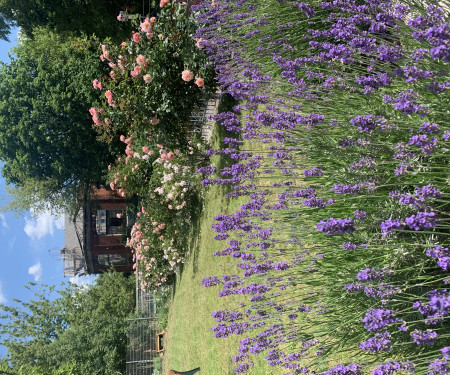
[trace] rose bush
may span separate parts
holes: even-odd
[[[97,103],[90,110],[95,128],[100,139],[110,145],[110,152],[117,156],[116,162],[108,167],[108,185],[121,196],[128,199],[138,197],[139,205],[138,219],[131,230],[131,235],[126,244],[133,250],[136,271],[143,281],[143,289],[153,289],[170,280],[179,265],[185,260],[189,227],[185,222],[190,222],[199,204],[198,191],[199,181],[196,172],[197,160],[203,160],[201,142],[192,142],[189,134],[191,113],[207,96],[216,90],[213,67],[208,62],[198,41],[192,36],[197,27],[194,13],[187,14],[184,4],[165,2],[157,19],[153,17],[139,22],[138,18],[127,16],[134,24],[135,30],[128,40],[118,45],[106,42],[101,46],[100,59],[110,66],[109,76],[99,77],[93,81],[93,89],[102,91],[102,101]]]
[[[158,18],[146,18],[141,24],[137,18],[129,17],[137,31],[133,32],[130,39],[117,45],[107,42],[103,43],[100,57],[110,68],[109,76],[100,77],[93,82],[94,89],[104,90],[104,100],[91,109],[94,123],[100,138],[112,146],[111,151],[118,155],[122,145],[117,141],[120,134],[137,134],[152,138],[155,142],[163,144],[168,147],[184,149],[186,145],[186,133],[190,128],[189,120],[192,108],[200,103],[207,95],[215,92],[216,88],[212,65],[208,63],[201,46],[192,36],[196,29],[195,14],[186,14],[185,5],[178,3],[168,3],[162,8]]]

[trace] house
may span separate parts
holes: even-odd
[[[113,267],[117,271],[129,273],[133,272],[132,252],[125,245],[127,230],[133,223],[127,214],[125,199],[103,187],[97,188],[93,187],[90,192],[84,195],[82,206],[74,219],[66,215],[65,224],[65,247],[59,252],[64,261],[64,276],[74,276],[88,274],[96,274],[104,272]]]

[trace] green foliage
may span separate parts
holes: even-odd
[[[28,38],[34,38],[35,28],[46,27],[59,33],[70,32],[80,35],[95,35],[101,38],[112,37],[119,40],[129,31],[127,25],[117,22],[116,17],[121,10],[129,9],[134,12],[141,12],[141,3],[137,0],[109,0],[105,1],[95,0],[80,1],[62,0],[58,1],[50,0],[31,1],[25,0],[0,0],[0,39],[7,39],[12,24],[18,25]]]
[[[200,46],[192,36],[197,26],[194,16],[185,12],[185,7],[177,2],[165,5],[157,19],[146,19],[140,24],[134,19],[135,30],[129,42],[123,42],[119,47],[110,42],[102,45],[102,58],[111,68],[109,76],[95,82],[94,86],[104,92],[105,98],[98,108],[94,107],[90,110],[100,139],[110,146],[111,152],[120,155],[123,151],[123,144],[116,145],[119,139],[126,144],[125,155],[117,157],[116,164],[109,166],[109,186],[123,197],[139,196],[141,201],[138,215],[139,219],[132,229],[127,245],[133,249],[141,277],[145,273],[142,285],[145,289],[153,289],[171,281],[185,258],[191,229],[189,225],[199,207],[199,176],[195,170],[205,161],[204,149],[200,141],[193,141],[189,134],[192,126],[190,119],[195,107],[216,90],[214,72]]]
[[[2,197],[3,205],[0,209],[0,211],[11,211],[19,215],[26,211],[30,210],[34,213],[40,213],[45,211],[49,211],[57,216],[65,213],[72,215],[76,213],[79,208],[79,204],[77,200],[78,187],[74,185],[69,185],[62,189],[58,187],[54,180],[41,181],[37,180],[28,179],[20,186],[6,185],[7,196]]]
[[[95,49],[90,41],[68,36],[64,38],[48,30],[37,29],[34,40],[23,39],[13,51],[16,57],[8,64],[3,64],[0,69],[0,130],[3,136],[0,141],[0,159],[5,162],[2,172],[8,183],[17,186],[17,199],[30,193],[29,203],[31,207],[43,196],[48,196],[50,201],[54,201],[59,196],[71,195],[80,181],[99,181],[108,161],[108,148],[95,140],[88,111],[88,104],[96,99],[96,93],[92,88],[92,79],[104,73],[95,54]],[[19,203],[20,208],[30,209]]]
[[[54,287],[40,286],[33,300],[26,302],[16,300],[14,306],[0,305],[2,323],[0,334],[5,335],[1,344],[8,348],[7,359],[14,369],[31,369],[38,372],[28,372],[28,374],[58,374],[64,375],[101,374],[111,374],[118,371],[123,372],[125,368],[126,332],[126,320],[133,312],[135,301],[134,289],[135,282],[133,277],[127,278],[120,273],[110,272],[100,276],[92,286],[84,287],[68,285],[61,291],[55,292]],[[30,284],[27,288],[35,288],[36,284]]]
[[[149,137],[155,142],[170,148],[186,148],[186,133],[189,128],[189,121],[194,105],[199,104],[206,94],[216,92],[213,68],[208,66],[206,57],[192,36],[196,28],[196,22],[192,15],[186,15],[182,4],[169,4],[162,9],[158,19],[152,21],[148,20],[140,24],[135,20],[134,27],[138,30],[130,40],[119,45],[108,43],[102,46],[102,56],[112,69],[110,77],[101,80],[102,88],[109,100],[104,99],[101,107],[94,115],[100,139],[111,144],[122,134],[129,136],[136,135]],[[188,82],[182,79],[182,71],[190,70],[192,77]],[[198,78],[204,79],[204,85],[195,83]],[[120,148],[115,153],[122,152]]]

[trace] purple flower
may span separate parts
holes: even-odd
[[[431,134],[436,134],[440,133],[440,129],[439,125],[435,123],[425,122],[420,126],[419,131]]]
[[[215,286],[221,283],[221,280],[219,279],[215,276],[210,276],[212,277],[207,277],[203,278],[202,282],[202,286],[206,287],[210,287]]]
[[[360,292],[364,290],[364,284],[362,283],[353,283],[349,284],[344,286],[346,287],[344,287],[347,293],[356,293]]]
[[[409,217],[405,218],[405,222],[408,227],[417,231],[424,228],[424,229],[428,229],[436,226],[437,225],[437,221],[436,214],[433,212],[418,212],[418,213]]]
[[[427,185],[420,188],[421,187],[416,186],[416,191],[415,195],[422,201],[430,197],[437,198],[441,198],[442,196],[442,192],[436,188],[435,188],[430,185]]]
[[[412,136],[409,140],[409,144],[411,145],[415,145],[420,146],[423,153],[427,155],[429,155],[435,152],[435,150],[437,142],[437,138],[433,138],[429,139],[427,134],[421,134],[420,135],[416,135]]]
[[[205,166],[200,168],[196,171],[199,173],[206,174],[204,175],[209,175],[214,173],[218,170],[213,166]]]
[[[357,184],[353,185],[346,185],[338,184],[334,184],[334,187],[331,189],[333,190],[338,194],[358,194],[361,190],[361,185]]]
[[[423,59],[428,53],[428,49],[421,48],[417,48],[419,49],[414,50],[414,52],[409,56],[412,60],[417,61],[419,61]]]
[[[356,170],[364,167],[367,168],[374,168],[376,165],[376,163],[374,159],[370,157],[365,157],[360,159],[359,160],[359,161],[351,163],[349,166],[349,169],[354,170]]]
[[[398,372],[414,372],[415,370],[415,366],[412,362],[408,361],[403,362],[399,362],[388,360],[385,364],[381,364],[375,369],[371,371],[371,375],[390,375],[395,374]]]
[[[325,221],[321,220],[317,226],[317,230],[323,232],[327,235],[332,235],[346,233],[351,233],[355,230],[354,225],[354,220],[350,218],[338,219],[330,218]]]
[[[345,250],[349,251],[354,250],[357,248],[357,245],[352,243],[353,242],[346,242],[342,244],[342,248]]]
[[[396,177],[401,176],[407,174],[408,171],[412,168],[413,164],[412,162],[408,162],[402,161],[395,169],[394,173]]]
[[[422,116],[427,115],[428,108],[420,104],[416,104],[416,100],[419,98],[419,94],[414,91],[413,89],[409,89],[401,92],[394,98],[386,95],[382,100],[386,103],[390,102],[396,110],[401,112],[406,115],[416,113]]]
[[[358,210],[358,209],[354,211],[354,216],[355,218],[360,220],[363,221],[366,219],[367,215],[368,214],[364,211]]]
[[[342,147],[346,147],[354,145],[355,143],[354,141],[349,139],[348,137],[345,137],[339,141],[338,144],[338,145]]]
[[[311,197],[301,203],[304,205],[310,207],[324,208],[326,205],[325,201],[324,200],[320,198]]]
[[[421,345],[424,344],[432,346],[437,338],[438,338],[438,334],[434,331],[431,330],[423,331],[415,329],[411,334],[411,341],[414,341],[417,345]]]
[[[360,76],[356,78],[356,83],[365,87],[366,88],[368,88],[368,92],[369,92],[373,89],[377,89],[384,86],[388,86],[392,83],[392,78],[386,73],[381,72],[377,72],[376,75],[364,76]]]
[[[224,240],[228,238],[229,236],[228,234],[224,233],[223,234],[219,234],[215,236],[214,235],[214,240]]]
[[[357,276],[358,280],[363,281],[371,281],[383,279],[386,276],[390,276],[393,272],[388,269],[384,269],[376,268],[378,269],[372,268],[368,268],[358,273]]]
[[[367,350],[376,353],[382,350],[388,352],[391,348],[391,341],[390,343],[391,336],[389,332],[385,332],[381,333],[378,333],[373,337],[364,342],[360,343],[359,347],[364,350]]]
[[[327,371],[320,374],[321,375],[360,375],[361,371],[362,365],[354,363],[353,363],[346,366],[341,364],[334,367]]]
[[[323,171],[321,169],[317,168],[314,168],[310,169],[305,169],[303,172],[305,177],[317,176],[321,176],[323,175]]]
[[[426,255],[435,259],[441,258],[446,256],[450,256],[449,248],[445,247],[437,246],[436,247],[426,250]]]
[[[402,67],[404,68],[398,68],[394,73],[401,77],[405,78],[407,83],[408,82],[416,82],[420,80],[427,79],[431,79],[436,74],[432,71],[425,71],[416,67],[417,66],[411,65],[406,65]]]
[[[377,331],[386,328],[388,325],[399,321],[395,316],[395,311],[391,310],[375,309],[368,309],[365,316],[362,321],[365,325],[364,326],[369,332],[373,331]]]
[[[405,51],[399,47],[394,46],[390,46],[386,44],[381,44],[383,45],[378,46],[377,50],[378,54],[378,59],[382,61],[394,63],[402,59],[405,53]]]
[[[381,223],[382,236],[386,236],[388,233],[393,232],[396,230],[403,230],[404,228],[404,223],[399,220],[401,219],[395,218],[389,218]]]
[[[426,294],[429,300],[429,303],[425,304],[420,301],[416,301],[413,305],[421,314],[426,316],[425,324],[429,325],[432,324],[434,325],[438,323],[443,321],[445,316],[447,316],[450,312],[450,295],[445,288],[442,290],[433,290]]]
[[[288,263],[284,261],[279,263],[278,263],[273,266],[273,268],[274,270],[283,271],[289,268],[290,267]]]
[[[249,364],[245,363],[240,363],[236,369],[235,368],[234,373],[238,374],[245,373],[249,370]]]
[[[366,115],[362,116],[357,116],[350,120],[349,123],[354,126],[358,126],[358,129],[365,132],[369,132],[374,129],[378,126],[379,122],[375,116],[373,115]]]
[[[447,374],[450,372],[450,347],[445,347],[441,349],[441,351],[442,355],[437,357],[435,360],[430,363],[428,375],[432,375]]]
[[[302,3],[293,3],[293,5],[297,5],[305,14],[307,18],[310,18],[315,15],[315,10],[312,8],[306,3],[300,2]]]

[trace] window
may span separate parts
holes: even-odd
[[[98,255],[97,259],[100,266],[106,266],[104,267],[115,266],[125,266],[129,264],[129,255],[127,254],[100,254],[102,255]]]
[[[126,219],[123,214],[122,210],[97,210],[96,221],[96,230],[98,235],[119,235],[123,233],[123,228],[126,224]]]

